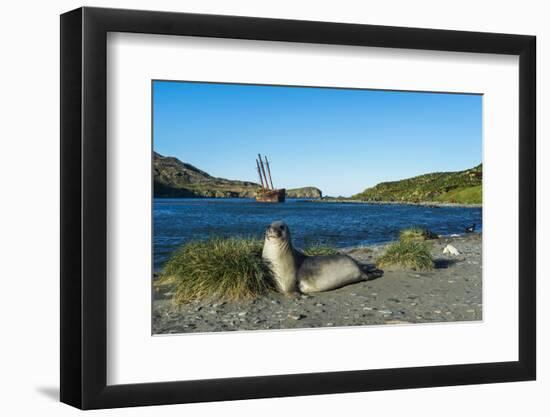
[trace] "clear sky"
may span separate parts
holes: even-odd
[[[275,187],[288,188],[316,185],[326,196],[348,196],[381,182],[401,179],[430,172],[463,170],[479,164],[482,159],[482,96],[476,95],[294,87],[153,81],[153,145],[156,152],[190,163],[214,176],[258,182],[255,160],[257,154],[268,155]]]

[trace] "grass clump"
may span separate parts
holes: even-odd
[[[181,304],[193,301],[234,301],[255,298],[264,294],[273,288],[269,269],[262,260],[261,255],[263,242],[257,239],[249,238],[214,238],[202,241],[192,241],[181,246],[171,257],[166,264],[159,279],[155,284],[158,289],[169,284],[173,293],[173,303]]]
[[[312,245],[301,251],[306,255],[309,256],[322,256],[338,254],[339,252],[332,246],[327,244],[317,243]]]
[[[432,270],[435,264],[430,252],[428,244],[426,242],[415,240],[406,240],[400,239],[400,240],[389,245],[384,253],[377,261],[377,266],[381,268],[395,266],[400,266],[402,267],[420,271],[425,271]]]
[[[422,241],[434,239],[438,239],[438,235],[434,233],[427,229],[418,227],[412,227],[414,228],[405,229],[401,231],[399,237],[401,241]]]

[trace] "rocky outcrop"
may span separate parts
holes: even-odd
[[[318,199],[322,198],[322,191],[315,187],[301,187],[303,188],[288,189],[286,192],[286,198],[299,198]]]

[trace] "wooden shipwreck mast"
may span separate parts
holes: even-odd
[[[256,161],[257,169],[260,180],[261,186],[261,190],[258,190],[256,197],[256,201],[261,202],[266,202],[277,203],[285,201],[286,193],[286,189],[275,189],[273,185],[271,173],[269,163],[267,158],[265,155],[265,166],[261,155],[259,153]],[[267,169],[267,175],[266,172],[266,167]]]

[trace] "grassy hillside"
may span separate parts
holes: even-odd
[[[430,173],[398,181],[384,182],[353,196],[352,198],[367,201],[417,202],[441,202],[471,204],[481,204],[482,200],[482,164],[464,171]]]
[[[155,152],[153,160],[154,180],[154,197],[159,198],[190,198],[194,197],[241,198],[253,198],[261,187],[258,183],[214,177],[194,166],[183,162],[176,158],[163,156]],[[287,197],[292,198],[318,198],[322,196],[321,190],[314,187],[304,187],[287,190]]]
[[[460,188],[458,188],[443,194],[437,197],[436,201],[443,202],[454,202],[468,204],[482,204],[482,188],[481,184],[476,186]]]

